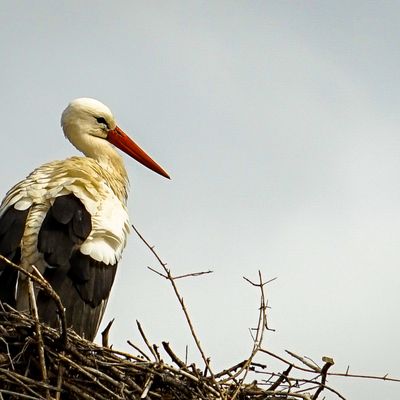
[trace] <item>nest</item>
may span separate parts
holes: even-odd
[[[292,397],[287,389],[282,387],[289,378],[290,366],[286,373],[276,374],[274,381],[268,383],[268,388],[263,388],[255,382],[245,384],[236,371],[266,367],[262,365],[244,361],[218,374],[213,375],[208,371],[201,371],[194,365],[187,365],[175,355],[167,343],[163,342],[163,348],[171,359],[171,366],[162,360],[156,346],[149,346],[157,360],[152,362],[145,352],[137,348],[138,355],[133,355],[95,344],[82,338],[71,330],[67,331],[65,343],[60,332],[41,323],[31,316],[4,306],[0,314],[1,321],[0,332],[0,394],[2,399],[33,399],[37,400],[60,399],[82,400],[139,399],[230,399],[277,399],[312,398],[304,395]]]
[[[260,302],[256,328],[252,329],[253,345],[248,358],[218,373],[212,370],[209,357],[204,352],[176,283],[178,279],[201,275],[212,271],[189,274],[174,277],[150,245],[146,243],[162,266],[162,272],[149,268],[169,281],[182,309],[195,344],[204,364],[202,368],[182,361],[165,341],[159,346],[149,343],[141,326],[137,322],[145,349],[128,341],[136,355],[112,349],[108,344],[109,325],[103,333],[103,345],[99,346],[82,338],[66,326],[64,309],[58,296],[35,267],[29,273],[0,255],[8,264],[27,276],[30,296],[30,313],[23,313],[0,303],[0,400],[28,399],[35,400],[108,400],[147,399],[207,400],[211,399],[232,400],[263,400],[294,399],[316,400],[323,390],[329,390],[339,398],[344,399],[342,395],[327,385],[328,369],[334,364],[332,358],[323,357],[323,366],[318,365],[307,358],[288,352],[294,361],[289,361],[263,348],[263,334],[269,330],[267,320],[267,306],[264,289],[268,282],[264,282],[260,272],[256,283],[244,278],[260,292]],[[53,329],[39,321],[34,292],[34,285],[39,285],[56,303],[60,319],[59,329]],[[266,363],[272,359],[282,364],[280,371],[269,371]],[[166,362],[160,354],[160,348],[165,356]]]

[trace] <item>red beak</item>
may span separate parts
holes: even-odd
[[[139,162],[148,168],[161,175],[169,179],[171,178],[166,171],[160,166],[143,150],[126,134],[117,126],[113,130],[109,130],[108,133],[107,140],[121,150],[132,157]]]

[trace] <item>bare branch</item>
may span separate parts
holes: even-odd
[[[48,381],[47,372],[44,353],[44,346],[39,319],[38,311],[35,296],[32,280],[28,277],[29,302],[30,302],[31,313],[35,321],[35,329],[37,337],[37,341],[39,360],[42,378],[43,383],[47,383]],[[50,394],[47,388],[46,391],[46,399],[50,400]]]
[[[150,351],[154,357],[156,361],[160,361],[160,358],[158,353],[150,344],[145,334],[139,321],[136,320],[136,323],[139,331],[141,335],[143,340]]]
[[[101,332],[102,339],[102,343],[103,347],[110,347],[109,344],[109,336],[110,330],[114,322],[114,317],[107,325],[105,329]]]
[[[213,273],[212,269],[207,271],[204,271],[189,273],[181,275],[175,276],[174,275],[173,279],[176,280],[189,277],[195,277]]]
[[[325,387],[325,386],[327,375],[328,370],[334,363],[333,359],[329,357],[323,357],[323,359],[322,359],[325,363],[322,369],[321,370],[321,383],[319,387],[315,393],[313,397],[313,400],[316,400]]]
[[[171,358],[174,363],[178,365],[179,368],[187,369],[187,367],[185,363],[172,351],[168,342],[163,341],[162,344],[164,348],[167,353]]]
[[[288,350],[285,350],[288,354],[300,361],[305,365],[311,369],[318,373],[321,373],[321,368],[313,362],[308,361],[306,358],[296,354],[297,353],[292,352]]]
[[[136,233],[146,246],[148,247],[164,270],[165,273],[173,288],[175,294],[179,302],[184,313],[185,317],[190,329],[191,333],[196,345],[207,368],[210,372],[211,377],[218,388],[219,386],[210,367],[209,361],[204,352],[200,343],[200,341],[196,333],[182,296],[180,294],[176,285],[173,277],[170,271],[166,266],[167,264],[161,260],[160,256],[155,252],[154,247],[149,244],[139,232],[133,224],[132,227]]]

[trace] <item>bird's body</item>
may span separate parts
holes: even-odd
[[[16,185],[7,193],[0,207],[0,254],[30,271],[33,264],[50,283],[59,295],[66,311],[67,324],[84,337],[93,340],[100,324],[114,279],[118,263],[125,245],[130,225],[126,206],[128,179],[122,159],[109,142],[114,144],[148,167],[167,177],[169,176],[118,128],[109,109],[93,99],[78,99],[71,103],[63,113],[62,123],[65,135],[87,157],[75,157],[42,165],[31,173],[27,178]],[[29,310],[29,301],[26,277],[0,260],[0,300],[22,310]],[[51,326],[58,325],[55,303],[43,291],[37,290],[36,297],[40,318]]]

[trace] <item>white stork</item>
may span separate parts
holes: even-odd
[[[126,204],[127,196],[128,176],[122,159],[113,146],[115,146],[149,168],[167,178],[168,174],[118,127],[109,108],[97,100],[86,98],[80,98],[71,102],[62,114],[61,123],[65,136],[86,157],[74,157],[45,164],[36,169],[24,180],[15,185],[6,195],[0,206],[0,254],[29,271],[32,265],[36,266],[58,294],[65,308],[67,324],[83,337],[93,341],[99,327],[130,228]],[[20,310],[27,310],[29,303],[27,278],[0,260],[0,300]],[[59,326],[55,303],[39,288],[36,294],[39,317],[50,326]]]

